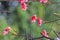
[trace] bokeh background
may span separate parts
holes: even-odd
[[[36,38],[36,37],[41,37],[42,36],[40,33],[43,31],[43,29],[46,29],[47,30],[47,32],[49,35],[49,37],[54,39],[60,37],[60,0],[49,0],[47,4],[40,3],[39,0],[29,0],[29,2],[26,3],[28,4],[28,9],[25,11],[22,10],[20,2],[18,0],[0,0],[0,40],[29,40],[29,38]],[[46,21],[47,23],[43,24],[42,26],[39,26],[37,22],[36,23],[33,23],[31,22],[31,17],[32,15],[36,14],[39,19],[39,17],[43,19],[43,21]],[[6,36],[4,36],[2,35],[2,32],[7,26],[10,26],[12,29],[10,33],[7,34]],[[35,40],[47,40],[46,38],[35,39]],[[54,31],[56,31],[54,32]],[[55,33],[55,32],[57,32]],[[57,39],[56,40],[57,40]]]

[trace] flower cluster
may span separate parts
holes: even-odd
[[[38,22],[38,24],[40,27],[43,23],[43,20],[41,18],[37,18],[36,14],[34,14],[33,16],[32,14],[31,21],[35,23],[37,19]],[[45,30],[43,30],[42,33],[43,36],[48,37],[47,31]],[[49,39],[48,38],[48,40],[49,40]]]
[[[41,18],[37,18],[36,14],[34,15],[32,15],[31,20],[32,22],[36,22],[36,20],[38,20],[38,24],[40,27],[43,23],[42,19]]]
[[[25,10],[23,11],[27,10],[27,6],[26,2],[28,2],[28,0],[19,0],[19,1],[21,4],[22,10]],[[47,0],[40,0],[40,3],[45,3],[45,4],[49,1]]]
[[[19,1],[21,4],[22,10],[25,10],[23,11],[27,10],[27,4],[24,2],[28,2],[28,0],[19,0]]]
[[[1,33],[4,35],[8,34],[10,32],[11,28],[12,27],[8,27]]]

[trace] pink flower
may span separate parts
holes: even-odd
[[[36,15],[33,15],[31,19],[32,22],[36,22],[36,18],[37,19]]]
[[[38,18],[38,25],[40,25],[40,27],[43,23],[41,18]]]
[[[24,3],[26,1],[24,0],[19,0],[20,3]]]
[[[43,30],[42,35],[46,37],[48,37],[48,35],[46,31],[47,30]]]
[[[29,1],[27,0],[19,0],[19,1],[21,4]]]
[[[7,31],[2,31],[4,32],[1,34],[6,35],[9,33]]]
[[[12,27],[7,27],[5,30],[5,31],[10,32],[11,28]]]
[[[25,0],[25,2],[28,2],[28,0]]]
[[[27,4],[26,3],[22,3],[21,6],[22,6],[22,10],[27,10]]]
[[[3,32],[2,34],[4,35],[8,34],[9,31],[10,33],[11,27],[7,27]]]
[[[40,3],[47,3],[49,1],[47,0],[40,0]]]

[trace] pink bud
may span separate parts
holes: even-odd
[[[24,3],[26,1],[24,0],[19,0],[20,3]]]
[[[11,28],[12,27],[7,27],[5,30],[5,31],[10,32]]]
[[[48,35],[46,31],[47,30],[43,30],[42,35],[46,37],[48,37]]]
[[[2,34],[5,35],[7,35],[9,33],[5,31],[4,30]]]
[[[27,0],[19,0],[19,1],[21,4],[29,1]]]
[[[25,0],[25,2],[28,2],[28,0]]]
[[[22,6],[22,10],[27,10],[27,4],[26,3],[22,3],[21,6]]]
[[[36,15],[33,15],[31,19],[32,22],[36,22],[36,18],[37,19]]]
[[[40,3],[47,3],[49,1],[47,0],[40,0]]]
[[[38,18],[38,25],[40,25],[40,27],[43,23],[41,18]]]

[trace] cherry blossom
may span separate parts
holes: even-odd
[[[27,0],[19,0],[19,1],[21,4],[29,1]]]
[[[24,3],[26,1],[24,0],[19,0],[20,3]]]
[[[38,18],[38,24],[40,27],[43,23],[41,18]]]
[[[37,16],[36,18],[36,14],[32,16],[31,20],[32,22],[36,22]]]
[[[47,3],[49,1],[47,0],[40,0],[40,3]]]
[[[8,26],[2,33],[4,35],[8,34],[10,32],[11,28],[11,27]]]
[[[46,31],[47,30],[43,30],[42,35],[46,37],[48,37],[48,35]]]
[[[7,31],[3,31],[2,33],[3,35],[7,35],[9,33]]]
[[[21,6],[22,6],[22,10],[25,10],[23,11],[27,10],[27,4],[26,3],[22,3]]]
[[[25,0],[25,2],[28,2],[28,0]]]
[[[10,32],[11,28],[12,27],[7,27],[5,30],[5,31]]]

